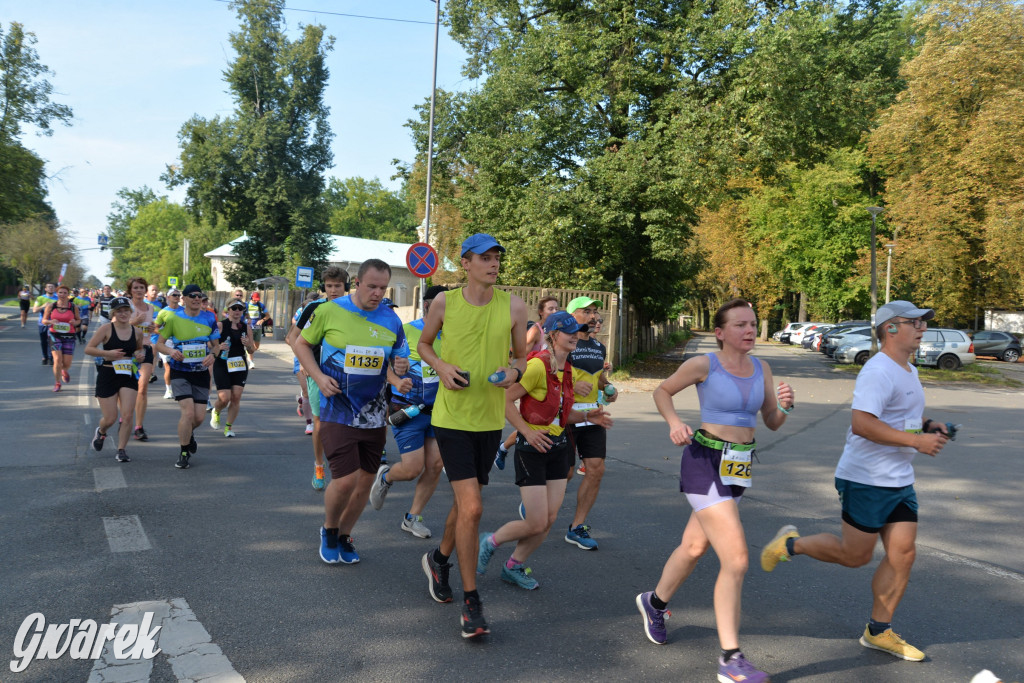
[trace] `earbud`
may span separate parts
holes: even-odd
[[[895,324],[891,324],[886,328],[888,333],[892,334],[896,334],[898,331],[898,326]]]

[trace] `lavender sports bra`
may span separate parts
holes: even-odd
[[[714,353],[709,353],[709,374],[703,382],[696,384],[701,410],[701,421],[706,423],[742,427],[755,427],[757,414],[764,402],[764,381],[761,363],[757,358],[751,358],[754,365],[754,374],[747,378],[738,377],[725,370]]]

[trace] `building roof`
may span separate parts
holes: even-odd
[[[411,244],[366,239],[347,236],[331,235],[332,249],[326,260],[330,263],[339,264],[359,264],[371,258],[381,259],[393,268],[407,269],[406,254]],[[234,246],[249,238],[244,235],[204,254],[205,258],[235,258]]]

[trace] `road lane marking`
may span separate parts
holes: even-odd
[[[128,515],[116,517],[104,517],[103,522],[111,552],[133,552],[149,550],[152,546],[145,532],[137,515]]]
[[[246,683],[244,679],[237,671],[197,618],[184,598],[139,602],[114,606],[111,612],[111,622],[122,624],[141,624],[146,612],[153,612],[152,625],[160,627],[156,643],[162,652],[156,656],[166,657],[177,680],[212,681],[219,683]],[[108,641],[99,659],[94,663],[88,682],[97,683],[112,681],[144,683],[150,680],[154,660],[131,661],[114,659],[114,644]]]
[[[947,561],[974,569],[980,570],[996,578],[1009,579],[1020,583],[1024,583],[1024,574],[1019,573],[1004,569],[988,563],[973,560],[962,556],[956,555],[932,548],[931,547],[930,552]]]
[[[99,492],[128,487],[121,467],[104,467],[93,469],[96,491]]]
[[[87,356],[80,361],[81,368],[79,372],[78,403],[79,406],[89,406],[88,387],[90,386],[89,375],[90,365],[95,366],[94,360],[91,356]]]

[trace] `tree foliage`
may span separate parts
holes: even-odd
[[[49,282],[56,283],[63,264],[69,264],[64,281],[73,286],[79,284],[84,274],[74,243],[74,236],[51,220],[34,217],[5,225],[0,225],[0,261],[18,272],[23,282],[34,285]]]
[[[320,196],[324,186],[323,173],[331,165],[329,110],[322,99],[328,76],[324,58],[334,42],[320,25],[300,26],[300,38],[290,41],[285,32],[283,0],[242,0],[233,3],[241,27],[229,37],[236,56],[224,74],[236,107],[232,116],[208,120],[196,115],[180,131],[181,166],[170,166],[164,178],[171,186],[186,185],[188,207],[199,221],[234,234],[246,230],[251,238],[237,247],[238,262],[227,276],[235,284],[247,284],[254,278],[283,273],[296,265],[323,266],[330,247],[327,231],[327,216]]]
[[[337,235],[343,235],[368,239],[410,243],[416,241],[416,228],[415,203],[410,199],[407,186],[396,192],[386,189],[378,179],[365,179],[358,176],[342,180],[332,179],[324,193],[324,202],[327,213],[330,232]]]

